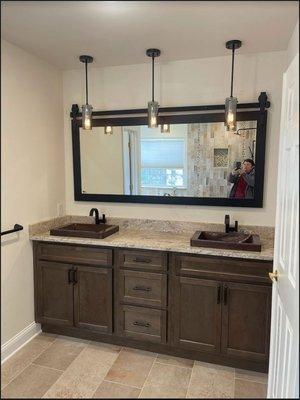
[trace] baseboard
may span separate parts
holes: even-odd
[[[33,322],[25,328],[8,341],[1,346],[1,364],[5,361],[32,339],[41,332],[41,325],[34,322]]]

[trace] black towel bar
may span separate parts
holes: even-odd
[[[19,231],[23,230],[23,226],[19,225],[20,224],[15,224],[13,229],[2,232],[1,231],[1,236],[5,235]]]

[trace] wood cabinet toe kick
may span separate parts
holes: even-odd
[[[100,341],[235,367],[266,372],[268,367],[270,330],[271,293],[272,287],[268,275],[272,268],[272,262],[268,261],[230,258],[134,249],[108,248],[103,247],[41,242],[34,242],[35,320],[42,324],[43,331]]]

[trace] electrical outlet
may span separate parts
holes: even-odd
[[[60,217],[64,215],[64,207],[62,203],[57,203],[57,216]]]

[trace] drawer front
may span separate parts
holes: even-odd
[[[60,261],[79,264],[84,264],[104,266],[112,266],[112,249],[105,249],[94,247],[87,247],[74,245],[48,244],[40,244],[38,251],[38,257],[39,259]]]
[[[212,279],[216,279],[216,278],[224,280],[237,281],[257,282],[267,284],[271,284],[268,274],[272,269],[272,262],[256,260],[239,260],[227,258],[217,257],[192,256],[186,255],[174,255],[172,260],[173,270],[177,276],[178,275]]]
[[[151,251],[135,250],[120,250],[119,253],[119,268],[132,269],[146,270],[159,271],[167,271],[167,254],[162,252]]]
[[[166,341],[166,311],[134,306],[120,305],[121,310],[119,322],[119,331],[122,336],[128,337],[139,340],[154,342],[165,343]]]
[[[160,308],[162,307],[166,307],[167,303],[167,278],[166,274],[152,273],[150,272],[119,270],[119,298],[121,302],[147,306],[151,306]]]

